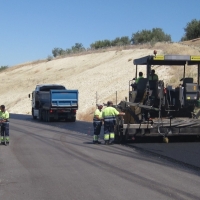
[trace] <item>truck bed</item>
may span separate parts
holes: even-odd
[[[78,108],[78,90],[49,90],[51,91],[46,91],[40,92],[40,101],[43,105],[44,109],[45,107],[47,108],[51,107],[52,108]]]

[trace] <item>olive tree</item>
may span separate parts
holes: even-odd
[[[181,41],[188,40],[190,40],[200,37],[200,20],[193,19],[191,22],[187,23],[186,27],[184,29],[185,33],[183,37],[182,36]]]

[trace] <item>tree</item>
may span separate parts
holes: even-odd
[[[96,41],[96,42],[91,44],[90,47],[93,49],[97,49],[105,47],[111,46],[111,42],[108,40],[98,40],[100,41]]]
[[[126,45],[130,44],[130,40],[128,36],[123,36],[125,37],[118,37],[111,41],[106,39],[107,40],[102,40],[96,41],[96,42],[91,44],[90,47],[94,49],[104,48],[106,47],[115,46]]]
[[[151,42],[158,42],[167,41],[171,41],[171,36],[167,34],[165,34],[161,28],[154,28],[151,30],[146,30],[146,29],[132,34],[131,42],[134,44],[144,43]]]
[[[61,48],[54,48],[52,51],[53,56],[56,57],[62,55],[66,54],[65,53],[65,51]]]
[[[123,45],[129,45],[130,44],[130,40],[128,36],[123,36],[125,37],[121,37],[121,39],[120,39]]]
[[[0,71],[2,71],[8,68],[8,66],[1,66],[0,69]]]
[[[161,28],[153,28],[151,34],[151,40],[158,42],[167,41],[171,41],[171,36],[167,34],[165,34]]]
[[[72,53],[72,49],[67,48],[66,50],[66,54],[71,54]]]
[[[73,48],[71,48],[73,52],[77,52],[82,51],[85,49],[82,44],[83,43],[75,43],[74,47],[73,45],[72,47]]]
[[[53,56],[56,57],[59,55],[59,48],[54,48],[52,51]]]
[[[181,41],[190,40],[200,37],[200,19],[199,21],[195,19],[194,18],[191,22],[187,23],[186,27],[184,28],[185,34],[181,39]]]

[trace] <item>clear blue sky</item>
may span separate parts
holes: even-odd
[[[65,49],[70,48],[76,43],[82,43],[85,48],[90,47],[90,44],[96,41],[105,39],[112,40],[117,37],[128,36],[131,38],[132,34],[145,29],[150,30],[153,28],[162,28],[165,33],[171,35],[172,41],[178,42],[184,34],[184,27],[193,19],[200,20],[200,1],[198,0],[135,0],[0,0],[0,66],[10,66],[36,60],[45,59],[52,54],[52,49],[56,47]]]

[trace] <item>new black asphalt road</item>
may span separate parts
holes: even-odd
[[[68,122],[57,122],[47,123],[32,120],[31,116],[11,114],[10,129],[10,135],[11,141],[9,146],[0,146],[0,199],[11,200],[117,200],[154,200],[183,199],[187,200],[194,199],[200,199],[200,192],[199,188],[200,182],[200,166],[199,161],[200,143],[172,143],[167,144],[161,143],[144,143],[127,145],[115,145],[109,146],[92,144],[92,123],[78,121],[74,123]]]

